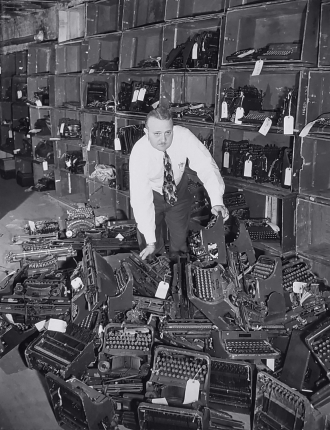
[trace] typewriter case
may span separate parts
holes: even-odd
[[[46,380],[53,409],[53,411],[59,426],[66,430],[97,430],[101,429],[108,430],[113,427],[112,420],[114,416],[114,407],[110,398],[88,386],[82,382],[75,378],[65,381],[59,377],[51,373],[47,373]]]

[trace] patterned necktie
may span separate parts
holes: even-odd
[[[164,160],[163,158],[164,166],[164,172],[163,193],[165,201],[166,202],[172,206],[174,206],[174,205],[177,200],[177,188],[174,180],[174,176],[172,168],[171,160],[169,156],[165,150],[164,155]]]

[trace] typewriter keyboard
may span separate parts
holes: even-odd
[[[330,324],[322,330],[321,329],[320,333],[315,336],[311,341],[307,340],[309,346],[322,364],[328,373],[330,370]]]
[[[134,355],[142,352],[145,353],[149,353],[151,349],[153,341],[153,335],[150,327],[132,328],[124,329],[119,327],[118,329],[109,327],[107,326],[105,333],[105,340],[104,353],[110,354],[117,355],[121,353]]]
[[[228,353],[233,355],[256,356],[263,354],[273,354],[274,350],[268,342],[264,340],[253,340],[229,340],[225,341],[225,346]]]
[[[260,257],[254,267],[252,272],[255,277],[261,279],[266,279],[270,276],[271,276],[275,268],[275,260]]]
[[[129,277],[125,267],[123,263],[119,269],[115,271],[115,276],[117,283],[117,294],[115,295],[119,295],[122,294],[125,290],[129,281]]]
[[[195,266],[193,270],[193,291],[195,296],[202,300],[209,302],[213,302],[217,300],[221,297],[221,292],[219,279],[220,271],[220,267],[208,268],[202,268]]]
[[[291,291],[293,284],[295,281],[308,283],[309,282],[316,278],[312,272],[311,272],[305,262],[300,261],[293,265],[288,267],[283,267],[282,271],[283,281],[283,288],[287,291]]]
[[[267,226],[260,227],[254,226],[252,226],[247,228],[250,237],[252,241],[274,240],[279,240],[279,236],[278,235],[271,227]]]

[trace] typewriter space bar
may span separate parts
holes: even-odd
[[[35,350],[39,351],[63,363],[67,365],[71,364],[71,362],[63,358],[58,356],[47,350],[37,345],[35,346]]]

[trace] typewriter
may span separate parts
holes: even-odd
[[[317,429],[321,430],[325,426],[319,427],[316,418],[317,413],[313,411],[311,406],[307,398],[295,390],[290,388],[273,377],[261,371],[257,374],[256,397],[254,413],[253,429],[258,430],[262,430],[267,429],[272,430],[276,430],[280,428],[284,430],[302,430]]]
[[[187,286],[187,291],[189,299],[208,319],[220,329],[224,330],[229,328],[237,312],[237,309],[230,299],[236,295],[236,288],[234,282],[221,265],[215,263],[206,265],[201,263],[197,263],[187,264],[186,268]]]
[[[267,118],[271,119],[273,127],[274,126],[276,126],[278,122],[280,116],[280,112],[275,110],[274,111],[268,110],[258,111],[250,110],[248,114],[243,116],[241,120],[243,124],[257,124],[261,125],[264,121]]]
[[[288,292],[293,292],[293,282],[300,282],[309,283],[317,279],[316,277],[307,264],[307,263],[299,258],[292,258],[283,260],[282,266],[282,270],[283,286],[284,290]]]
[[[74,377],[66,381],[52,373],[46,373],[46,379],[47,385],[54,413],[59,426],[68,430],[75,430],[79,429],[90,430],[108,430],[112,429],[114,424],[113,420],[115,415],[115,410],[113,401],[105,395],[88,386],[84,383]]]
[[[108,100],[108,83],[106,82],[89,82],[87,83],[86,94],[86,107],[90,107],[92,105],[96,102],[100,103],[105,102]]]
[[[78,326],[72,323],[68,323],[65,333],[47,330],[43,333],[29,345],[25,351],[25,356],[29,368],[37,370],[44,374],[51,372],[64,378],[68,378],[72,375],[79,377],[84,371],[86,366],[95,360],[94,349],[94,343],[95,333]]]
[[[120,141],[122,153],[125,154],[130,154],[132,149],[134,145],[144,134],[144,124],[139,124],[141,125],[129,125],[124,127],[120,127],[118,130],[117,134]]]
[[[91,129],[90,134],[91,145],[95,146],[99,146],[110,149],[114,150],[115,129],[115,125],[113,121],[98,121],[92,125]]]
[[[262,59],[269,60],[299,60],[300,58],[302,45],[298,42],[299,43],[273,43],[269,44],[265,47],[258,50],[257,53],[257,57]]]
[[[330,353],[330,323],[327,318],[323,323],[319,324],[318,326],[312,333],[308,334],[305,340],[307,345],[310,350],[314,355],[322,367],[325,371],[328,378],[330,379],[330,363],[329,359]]]
[[[189,380],[195,380],[199,382],[199,401],[206,406],[208,399],[207,399],[209,388],[211,361],[209,355],[202,352],[192,351],[166,346],[157,346],[154,351],[153,367],[149,381],[147,384],[147,392],[146,397],[166,398],[167,403],[171,406],[182,406],[185,396],[186,387]]]
[[[136,310],[150,314],[162,317],[169,316],[175,318],[176,314],[173,308],[173,300],[164,300],[159,298],[151,297],[146,297],[134,295],[133,298],[133,306]]]
[[[61,138],[76,139],[81,139],[82,135],[81,134],[81,124],[79,120],[77,120],[69,118],[60,118],[58,126],[59,130],[58,134],[59,134]]]
[[[260,219],[257,218],[253,219],[253,218],[244,221],[249,235],[252,241],[280,241],[279,233],[273,230],[269,224],[268,225],[269,219],[260,218]]]
[[[138,414],[140,429],[143,430],[168,430],[170,425],[172,429],[189,430],[203,430],[207,428],[207,423],[205,417],[202,412],[179,408],[180,407],[171,407],[164,405],[141,403],[138,408]]]

